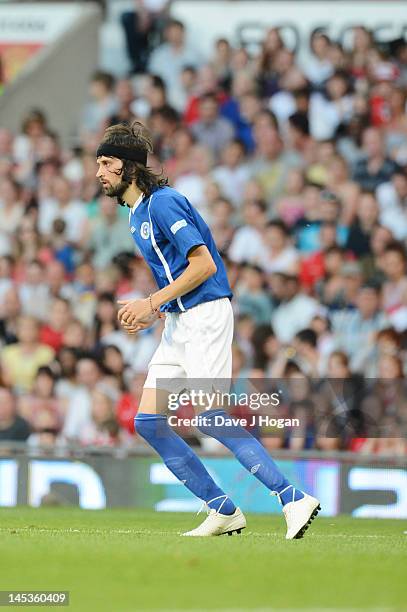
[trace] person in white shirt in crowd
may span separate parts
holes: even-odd
[[[163,79],[157,75],[147,74],[138,80],[137,97],[132,104],[132,109],[136,116],[143,120],[147,120],[151,112],[168,104],[167,99],[167,88]]]
[[[283,126],[289,116],[298,110],[298,102],[296,98],[296,92],[307,87],[308,82],[302,71],[295,63],[295,54],[286,48],[284,48],[277,52],[274,64],[274,69],[278,76],[278,82],[279,90],[270,97],[269,108],[276,116],[280,125]]]
[[[407,237],[407,170],[398,169],[393,175],[390,181],[385,183],[380,184],[376,190],[376,195],[380,208],[379,218],[382,225],[390,229],[396,240],[405,240]]]
[[[33,260],[28,265],[26,271],[26,277],[19,287],[19,296],[21,301],[23,314],[34,317],[41,320],[46,320],[49,315],[49,310],[51,302],[48,287],[45,281],[45,271],[44,266],[39,260]]]
[[[77,363],[76,368],[76,383],[75,388],[71,389],[68,399],[67,410],[63,431],[63,437],[68,441],[74,441],[80,439],[82,430],[92,424],[91,409],[91,395],[97,384],[103,380],[103,375],[99,363],[93,358],[89,356],[81,358]]]
[[[208,208],[207,199],[205,191],[209,178],[210,172],[213,166],[213,157],[209,148],[203,145],[197,144],[191,147],[189,171],[180,175],[174,183],[174,188],[184,194],[191,203],[197,208],[199,212],[205,220],[209,219],[210,213]]]
[[[197,50],[186,41],[185,28],[182,22],[172,19],[167,24],[164,31],[164,36],[165,42],[156,48],[151,55],[148,64],[148,71],[153,74],[160,76],[166,83],[168,90],[168,100],[171,105],[178,110],[182,110],[184,101],[181,83],[181,75],[182,71],[185,66],[192,66],[197,67],[202,63],[200,55]]]
[[[66,224],[66,237],[68,241],[74,244],[80,243],[85,227],[85,223],[87,216],[84,204],[78,200],[72,199],[72,190],[69,182],[64,176],[59,176],[54,180],[52,197],[45,199],[40,203],[39,212],[38,224],[40,232],[45,235],[50,235],[52,230],[52,226],[55,219],[60,218],[64,220]]]
[[[407,329],[407,257],[405,245],[400,242],[395,241],[388,244],[384,250],[383,259],[383,270],[385,274],[386,280],[383,287],[383,308],[396,331],[403,332]]]
[[[320,305],[318,301],[302,292],[300,288],[298,276],[284,273],[273,273],[270,278],[270,283],[272,296],[279,304],[272,314],[271,323],[278,339],[284,343],[290,343],[298,332],[308,327],[314,317],[320,311]]]
[[[247,202],[243,207],[242,213],[243,219],[243,225],[237,229],[234,236],[228,252],[229,258],[234,262],[240,263],[244,262],[259,265],[264,256],[264,246],[263,235],[264,227],[267,222],[267,205],[263,200]]]
[[[242,142],[236,139],[231,141],[224,149],[221,158],[221,165],[217,166],[211,174],[219,186],[223,195],[231,201],[236,208],[240,207],[242,200],[242,195],[244,188],[250,177],[250,173],[244,161],[244,156],[245,150]]]
[[[310,110],[309,114],[311,135],[317,140],[325,140],[334,137],[337,129],[341,123],[348,123],[352,117],[353,107],[353,97],[349,80],[349,76],[344,72],[337,71],[327,80],[325,93],[313,93],[310,100]]]
[[[15,233],[21,221],[24,214],[24,208],[21,199],[21,189],[17,182],[9,178],[4,178],[0,184],[0,227],[1,231],[11,235]]]
[[[305,75],[312,84],[316,86],[322,85],[328,78],[332,76],[334,69],[331,61],[329,57],[330,53],[331,41],[327,35],[320,31],[316,30],[312,34],[310,38],[310,45],[311,55],[308,56],[303,68]]]
[[[290,233],[284,222],[279,219],[274,219],[268,223],[264,231],[263,238],[265,248],[263,252],[263,257],[260,265],[267,273],[280,272],[290,274],[295,274],[298,272],[299,260],[299,254],[293,245],[290,237]]]
[[[89,94],[90,100],[85,106],[82,115],[82,120],[81,131],[84,139],[86,139],[86,134],[91,133],[96,134],[104,127],[106,120],[117,112],[118,108],[118,103],[114,93],[115,83],[115,78],[110,74],[102,71],[98,71],[93,74],[89,87]]]

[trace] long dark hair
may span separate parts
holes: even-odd
[[[153,147],[151,135],[148,129],[140,121],[135,121],[130,125],[124,122],[112,126],[106,129],[101,144],[108,144],[117,145],[131,149],[137,149],[145,152],[149,154],[153,153]],[[148,196],[156,189],[168,185],[168,178],[163,176],[163,172],[157,174],[147,166],[131,160],[123,160],[122,179],[130,184],[135,181],[138,187],[142,193]]]

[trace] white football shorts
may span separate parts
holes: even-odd
[[[165,324],[161,340],[149,364],[147,377],[144,384],[144,388],[157,388],[179,393],[183,389],[206,388],[220,390],[228,393],[232,371],[232,347],[234,320],[232,306],[229,298],[226,297],[199,304],[183,312],[177,313],[166,313]]]

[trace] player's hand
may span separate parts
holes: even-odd
[[[150,327],[155,321],[156,320],[151,320],[151,322],[147,322],[141,323],[135,325],[123,323],[121,323],[122,328],[128,333],[128,334],[133,335],[141,331]]]
[[[117,303],[122,306],[118,312],[118,319],[121,324],[136,325],[142,323],[147,323],[153,316],[153,314],[158,314],[154,318],[153,323],[158,317],[159,314],[151,312],[151,305],[149,299],[139,299],[135,300],[121,300]]]

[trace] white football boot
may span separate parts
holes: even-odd
[[[240,534],[242,529],[246,528],[246,520],[244,515],[238,507],[236,509],[234,513],[230,515],[221,514],[220,511],[223,505],[228,498],[225,495],[225,500],[220,506],[218,510],[210,509],[206,503],[202,506],[207,508],[208,515],[204,522],[196,528],[181,535],[185,536],[202,537],[218,536],[226,534],[230,536],[234,533]],[[215,498],[207,502],[210,503],[219,498]],[[198,511],[198,515],[201,512],[202,508]]]
[[[303,492],[304,497],[297,501],[290,502],[284,505],[283,512],[285,516],[287,527],[286,539],[290,540],[302,538],[311,523],[317,515],[320,509],[321,509],[319,500]],[[281,504],[282,504],[280,495],[289,488],[293,487],[293,501],[295,496],[295,489],[291,484],[279,493],[273,491],[272,494],[277,495]]]

